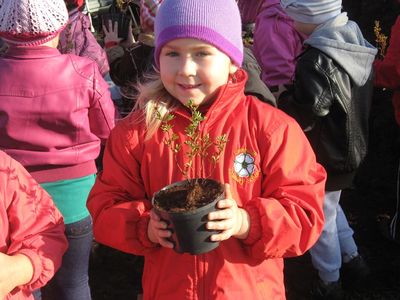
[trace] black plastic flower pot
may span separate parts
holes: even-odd
[[[206,230],[207,216],[210,212],[217,210],[216,205],[219,200],[223,199],[224,195],[223,185],[215,180],[207,179],[192,179],[174,183],[165,187],[156,193],[154,195],[152,200],[153,206],[158,215],[168,224],[168,228],[173,233],[170,239],[174,246],[174,250],[179,253],[188,253],[195,255],[208,252],[219,246],[219,242],[214,242],[209,239],[211,235],[217,233],[217,231]],[[216,195],[211,199],[202,198],[194,207],[192,202],[189,206],[187,200],[190,189],[195,181],[203,186],[205,190],[212,189]]]

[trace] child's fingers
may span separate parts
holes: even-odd
[[[170,249],[174,248],[174,244],[168,240],[166,239],[160,239],[159,244],[164,247],[168,248],[172,248]]]
[[[160,221],[161,220],[158,214],[153,210],[151,210],[150,213],[150,218],[156,221]]]
[[[113,32],[114,30],[113,24],[112,20],[108,20],[108,27],[110,32]]]
[[[230,208],[236,205],[236,202],[232,199],[221,199],[223,200],[219,200],[217,204],[217,207],[220,209]]]
[[[213,220],[221,220],[228,219],[233,217],[233,212],[229,207],[226,209],[219,210],[209,213],[208,216],[208,220],[212,221]]]
[[[211,235],[210,240],[216,242],[223,241],[229,239],[232,235],[231,230],[226,230],[228,231],[223,231],[220,233]]]
[[[109,32],[106,26],[104,24],[102,25],[103,31],[105,34],[108,34]]]
[[[227,219],[225,220],[212,222],[207,222],[206,227],[210,230],[216,230],[223,231],[230,230],[233,228],[233,224],[232,219]]]
[[[117,33],[118,29],[118,23],[119,22],[115,21],[113,27],[113,31],[116,31]]]
[[[153,210],[150,212],[150,216],[153,228],[156,230],[166,230],[168,226],[166,222],[164,222]]]
[[[224,185],[225,191],[225,198],[228,199],[233,199],[233,196],[231,190],[230,185],[229,183],[225,183]]]
[[[167,238],[171,237],[172,234],[171,231],[163,228],[155,228],[155,230],[159,238]]]

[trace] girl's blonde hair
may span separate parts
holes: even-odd
[[[161,80],[159,73],[155,73],[147,76],[145,83],[139,84],[138,88],[139,92],[138,98],[132,111],[140,110],[143,111],[144,120],[147,129],[146,132],[145,140],[149,140],[159,127],[162,121],[168,113],[174,110],[177,106],[176,100],[165,88]],[[156,117],[158,113],[160,117]]]

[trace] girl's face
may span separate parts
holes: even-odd
[[[175,39],[166,44],[162,49],[160,53],[160,71],[161,79],[167,91],[184,105],[191,99],[194,105],[200,105],[212,100],[217,89],[228,82],[229,75],[234,73],[237,69],[228,56],[211,45],[196,39]]]

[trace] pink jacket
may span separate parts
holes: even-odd
[[[102,75],[106,75],[109,71],[109,66],[106,53],[97,41],[90,29],[91,26],[89,17],[76,8],[69,12],[69,20],[67,25],[60,35],[59,48],[60,52],[64,54],[73,54],[89,58],[96,62]]]
[[[263,0],[263,3],[259,10],[256,20],[253,51],[256,58],[261,67],[262,71],[261,78],[268,87],[292,83],[296,62],[296,57],[303,51],[303,42],[305,37],[296,31],[293,27],[293,22],[280,5],[280,0]]]
[[[63,55],[56,49],[44,46],[40,47],[12,47],[0,60],[0,147],[25,167],[37,181],[44,182],[75,178],[97,173],[94,161],[98,156],[100,149],[100,140],[105,141],[114,125],[114,107],[109,93],[108,86],[99,72],[95,63],[89,59],[72,55]]]
[[[13,290],[5,299],[11,300],[34,299],[31,295],[32,291],[45,285],[52,277],[61,264],[61,259],[67,248],[67,241],[64,234],[64,224],[60,213],[54,205],[50,197],[34,180],[19,163],[12,159],[3,152],[0,152],[0,252],[8,255],[17,254],[22,254],[28,257],[32,263],[33,267],[33,277],[29,283]]]

